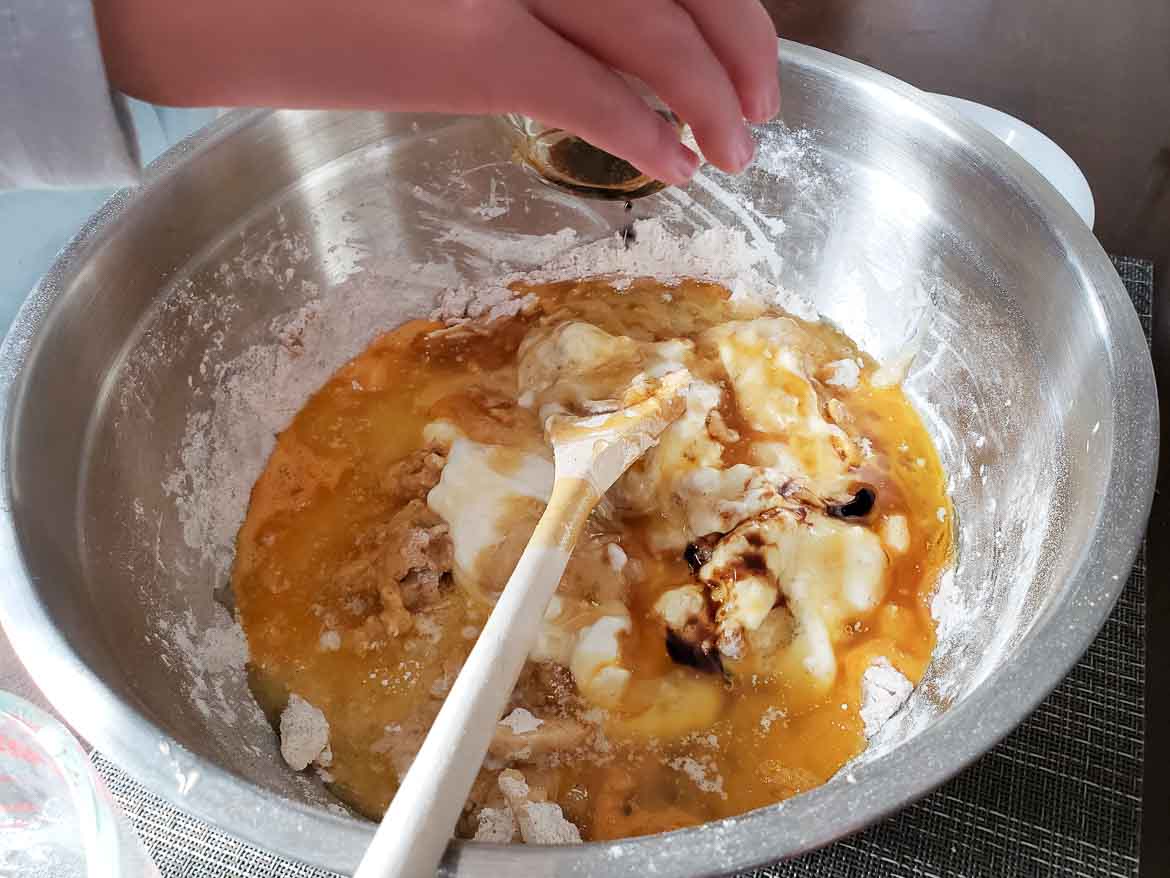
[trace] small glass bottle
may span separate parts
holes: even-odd
[[[644,174],[627,161],[612,155],[571,133],[519,114],[511,114],[505,117],[514,132],[518,158],[534,170],[547,182],[581,196],[609,200],[630,201],[662,190],[667,184]],[[626,80],[643,98],[652,109],[677,127],[681,139],[686,128],[682,121],[638,80],[625,76]]]

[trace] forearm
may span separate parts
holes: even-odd
[[[418,4],[353,0],[340,8],[327,0],[301,0],[292,4],[275,0],[245,0],[235,3],[213,0],[190,4],[155,3],[150,0],[95,0],[95,9],[110,81],[125,93],[153,103],[176,106],[270,106],[300,108],[400,108],[406,110],[459,109],[451,94],[459,84],[469,107],[478,103],[467,46],[459,45],[457,26],[445,31],[440,42],[424,27],[435,17],[435,5],[458,7],[456,3],[423,4],[430,10],[422,22],[411,12]]]
[[[145,0],[94,0],[109,79],[121,90],[146,101],[175,106],[256,106],[490,113],[519,112],[573,131],[666,182],[685,182],[698,166],[695,156],[678,142],[676,129],[648,109],[615,69],[640,77],[690,124],[708,160],[728,171],[739,171],[751,158],[753,142],[742,120],[765,121],[779,107],[775,33],[757,0],[498,0],[352,0],[340,6],[327,0],[207,0],[186,4]]]

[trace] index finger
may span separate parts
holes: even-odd
[[[707,42],[727,72],[739,96],[744,117],[756,123],[766,122],[778,113],[780,105],[780,89],[777,65],[777,35],[770,16],[758,0],[676,0],[680,5],[689,12]]]

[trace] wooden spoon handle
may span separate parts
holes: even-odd
[[[518,563],[395,796],[353,878],[432,878],[489,747],[500,717],[539,632],[545,610],[560,581],[576,539],[599,497],[582,479],[556,479],[550,501]]]

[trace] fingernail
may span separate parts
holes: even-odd
[[[762,95],[754,99],[750,113],[747,114],[747,118],[754,123],[761,124],[770,120],[775,113],[773,96],[769,95]]]
[[[755,142],[750,129],[747,125],[742,125],[739,131],[734,149],[736,166],[739,171],[745,168],[752,162],[755,151]]]
[[[680,144],[679,148],[675,151],[675,155],[672,163],[675,179],[668,181],[676,185],[688,182],[698,170],[699,160],[694,152]]]

